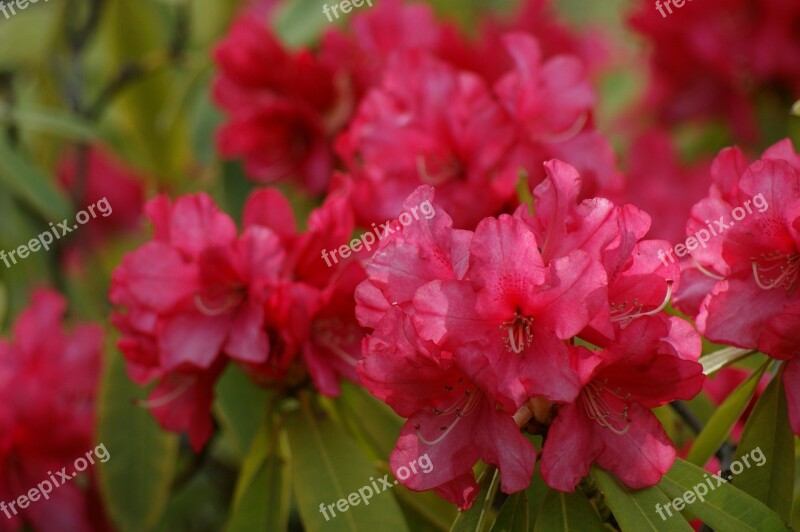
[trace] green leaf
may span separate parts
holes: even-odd
[[[599,489],[603,492],[606,505],[610,508],[622,530],[634,532],[653,531],[678,532],[683,531],[692,532],[692,528],[679,514],[671,518],[665,515],[661,517],[656,510],[670,503],[669,498],[660,490],[656,486],[640,490],[632,490],[622,483],[612,475],[596,467],[592,469],[592,475]]]
[[[789,423],[787,403],[783,383],[783,369],[770,383],[760,398],[750,416],[738,444],[736,460],[744,469],[733,477],[733,484],[761,501],[774,510],[787,522],[791,521],[793,499],[795,454],[794,445],[794,436]],[[754,459],[751,465],[747,455],[757,449],[768,462],[758,466]]]
[[[340,417],[363,446],[370,449],[372,457],[385,463],[386,458],[392,453],[404,421],[394,413],[389,407],[372,396],[361,387],[345,382],[342,386],[341,396],[333,403]],[[409,524],[416,530],[422,530],[424,525],[433,530],[448,530],[457,513],[456,507],[431,491],[415,492],[410,490],[399,484],[393,492],[404,513]],[[380,468],[383,473],[389,472],[388,464]]]
[[[56,109],[10,108],[0,103],[0,124],[14,123],[24,129],[53,134],[68,139],[83,141],[92,141],[101,138],[101,134],[93,125],[82,118]]]
[[[358,435],[360,440],[364,441],[380,460],[389,456],[394,448],[403,425],[403,420],[394,413],[389,407],[372,396],[362,388],[348,383],[343,383],[341,397],[335,404],[342,418],[351,426],[353,431]]]
[[[113,520],[119,530],[138,532],[152,530],[159,522],[167,504],[177,451],[177,438],[161,430],[148,410],[134,404],[133,398],[144,398],[143,390],[130,382],[126,375],[122,357],[114,350],[108,360],[98,402],[98,440],[106,446],[111,457],[105,464],[100,464],[99,475],[108,509]]]
[[[538,513],[534,528],[534,532],[587,532],[596,531],[603,532],[604,528],[600,517],[586,497],[580,493],[567,493],[556,490],[550,490],[546,496]]]
[[[664,476],[658,486],[671,499],[683,498],[688,493],[696,500],[686,508],[709,526],[717,530],[756,531],[771,531],[790,530],[781,517],[757,499],[730,484],[724,482],[718,486],[718,482],[703,469],[682,459],[677,459],[674,465]],[[706,490],[700,490],[703,485]],[[707,490],[706,494],[700,493]]]
[[[276,424],[269,422],[263,423],[242,466],[232,506],[232,515],[226,528],[226,532],[248,532],[252,530],[286,530],[288,526],[290,482],[286,460],[280,449],[280,437],[283,432],[279,420]]]
[[[269,393],[262,388],[255,386],[244,372],[237,367],[231,365],[222,375],[216,386],[216,408],[220,422],[227,433],[231,434],[239,458],[248,451],[254,438],[263,424]]]
[[[688,455],[687,460],[694,464],[702,466],[713,456],[727,438],[731,430],[746,408],[754,394],[760,380],[770,362],[768,359],[761,367],[750,375],[737,389],[733,391],[716,411],[698,436]]]
[[[529,521],[528,500],[526,491],[520,491],[508,497],[500,510],[499,514],[492,527],[490,532],[528,532],[529,528]]]
[[[733,347],[726,347],[700,357],[699,361],[702,365],[704,374],[709,376],[733,363],[745,358],[757,352],[751,349],[744,349]]]
[[[540,466],[541,462],[537,461],[536,467],[530,484],[526,490],[526,495],[529,502],[529,508],[528,512],[529,516],[529,522],[535,522],[538,513],[542,506],[542,502],[549,492],[551,490],[544,481],[540,473]],[[541,448],[541,445],[537,445],[537,448]]]
[[[21,200],[47,220],[57,223],[71,216],[72,208],[68,199],[55,185],[53,180],[13,150],[9,145],[5,136],[0,136],[0,186]]]
[[[190,531],[212,531],[223,530],[230,504],[229,495],[224,487],[219,485],[220,477],[208,469],[199,469],[176,493],[171,494],[166,512],[157,530],[161,532]],[[203,501],[200,506],[197,501]]]
[[[300,409],[290,414],[287,421],[287,428],[292,457],[293,488],[304,527],[309,532],[324,531],[364,531],[381,530],[404,531],[408,530],[397,503],[377,479],[372,485],[376,472],[369,461],[341,427],[333,422],[325,412],[314,411],[308,395],[302,397]],[[327,519],[322,512],[321,505],[332,505],[332,509],[326,507]],[[338,510],[337,501],[348,508],[344,511]],[[359,497],[359,489],[363,492],[364,498]],[[374,486],[378,486],[379,492],[375,494]]]
[[[315,41],[325,28],[331,24],[323,10],[323,4],[316,0],[294,0],[285,2],[277,9],[274,19],[274,27],[283,42],[291,47],[297,47],[309,45]],[[368,8],[365,3],[364,8]],[[380,0],[372,0],[376,2]]]
[[[495,466],[489,466],[483,473],[478,482],[480,490],[478,495],[472,506],[468,510],[460,511],[451,528],[451,532],[481,532],[487,528],[491,511],[491,505],[494,499],[499,483],[499,472]]]

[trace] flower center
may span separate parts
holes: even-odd
[[[619,387],[612,391],[607,386],[607,379],[600,381],[594,379],[581,391],[581,399],[587,415],[598,423],[601,427],[606,428],[618,435],[624,435],[629,429],[631,423],[628,414],[628,404],[631,394],[627,393],[623,396]]]
[[[764,290],[769,290],[779,287],[783,287],[787,292],[791,292],[796,288],[798,279],[798,272],[800,272],[800,254],[796,253],[782,253],[777,251],[769,254],[762,253],[759,259],[751,258],[754,278],[757,285]]]
[[[505,332],[502,338],[507,351],[521,354],[526,347],[530,346],[533,339],[532,325],[535,318],[523,316],[518,309],[511,320],[502,323],[498,329]]]

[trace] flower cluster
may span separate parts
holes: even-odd
[[[622,189],[622,175],[615,170],[615,158],[608,140],[595,129],[592,119],[595,96],[587,76],[601,59],[554,21],[541,1],[529,1],[515,24],[490,20],[474,42],[449,25],[436,22],[430,7],[387,0],[353,18],[351,34],[330,29],[317,52],[285,50],[260,20],[250,14],[239,20],[214,54],[221,71],[215,85],[216,102],[226,110],[230,120],[219,132],[220,149],[225,156],[243,158],[249,175],[261,182],[293,177],[313,192],[324,192],[335,167],[331,188],[350,187],[357,221],[363,224],[397,216],[403,199],[421,184],[437,185],[440,200],[459,227],[472,228],[484,217],[498,213],[515,200],[514,189],[521,169],[528,172],[533,185],[545,178],[540,165],[549,158],[565,159],[580,169],[586,180],[584,195],[618,196]]]
[[[66,306],[64,298],[53,291],[41,289],[32,294],[30,305],[21,314],[14,325],[12,340],[0,340],[0,435],[0,501],[12,500],[49,476],[48,471],[57,471],[94,445],[95,400],[101,368],[103,336],[101,329],[94,325],[77,326],[71,334],[64,331],[62,321]],[[96,497],[72,483],[53,491],[48,506],[34,505],[8,521],[1,513],[1,530],[21,530],[26,524],[40,530],[64,530],[88,531],[98,529],[103,520]]]
[[[512,493],[528,486],[536,458],[535,447],[518,431],[521,425],[536,431],[546,427],[547,436],[542,454],[542,474],[548,485],[571,492],[594,462],[618,475],[625,483],[636,488],[655,484],[674,461],[675,449],[650,409],[678,398],[690,399],[701,389],[704,378],[699,364],[700,338],[689,324],[662,311],[679,278],[677,266],[662,266],[653,253],[664,242],[641,239],[649,228],[649,216],[630,205],[619,207],[602,197],[578,202],[582,180],[575,168],[555,159],[545,164],[547,177],[535,190],[535,215],[521,205],[513,216],[485,217],[473,232],[454,228],[452,219],[440,207],[432,221],[409,227],[383,241],[367,267],[367,279],[356,289],[357,314],[361,324],[374,330],[364,344],[364,361],[358,368],[363,384],[407,420],[390,461],[394,468],[425,452],[438,466],[434,473],[408,480],[411,489],[432,489],[463,508],[470,506],[478,489],[471,470],[478,459],[499,467],[503,492]],[[407,205],[434,200],[432,188],[423,185],[406,200]]]
[[[307,233],[297,233],[291,206],[277,190],[255,190],[245,205],[242,235],[238,235],[234,222],[216,206],[210,197],[202,193],[179,198],[173,203],[162,195],[147,203],[145,210],[155,229],[153,239],[128,255],[114,272],[110,295],[112,303],[120,308],[111,318],[123,336],[118,345],[126,357],[130,376],[140,384],[157,380],[147,405],[165,429],[189,432],[193,447],[201,449],[213,431],[210,413],[214,383],[229,361],[236,362],[260,382],[290,387],[303,382],[309,374],[320,391],[331,396],[339,393],[339,378],[356,379],[354,366],[360,357],[361,330],[354,319],[352,292],[364,276],[360,263],[349,261],[329,269],[319,258],[319,248],[338,246],[347,240],[354,226],[346,195],[333,195],[309,217]]]

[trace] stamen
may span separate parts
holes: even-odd
[[[724,280],[723,276],[716,274],[705,268],[694,259],[694,257],[691,257],[691,260],[694,265],[701,273],[710,278],[717,280]]]
[[[523,316],[518,309],[513,316],[512,320],[502,323],[499,328],[501,331],[507,329],[508,338],[503,338],[503,342],[507,351],[519,354],[523,352],[525,348],[531,345],[533,338],[532,325],[535,318]]]
[[[638,305],[638,301],[634,300],[633,305],[628,309],[623,312],[623,310],[627,305],[627,303],[617,306],[611,303],[611,314],[618,314],[611,317],[612,323],[621,323],[620,327],[624,328],[633,320],[641,317],[654,315],[662,311],[667,305],[671,296],[673,288],[673,280],[666,280],[667,286],[667,292],[661,304],[655,309],[644,312],[642,312],[643,305]]]
[[[218,307],[214,308],[206,303],[200,293],[196,293],[194,297],[195,305],[201,313],[207,316],[218,316],[226,313],[233,309],[241,303],[244,298],[244,294],[237,290],[235,293],[229,293],[222,305]]]
[[[539,138],[538,140],[542,142],[555,143],[560,143],[569,140],[577,135],[583,128],[588,120],[588,113],[582,113],[572,125],[563,132],[554,134],[548,136],[546,135]]]
[[[757,285],[764,290],[770,290],[778,287],[782,287],[789,292],[793,291],[796,287],[800,270],[800,255],[796,253],[788,254],[783,254],[779,252],[774,252],[768,255],[762,253],[760,259],[752,258],[752,267],[754,279]],[[777,276],[773,276],[777,268],[780,272]],[[769,265],[760,265],[759,260],[768,264]]]
[[[323,337],[324,338],[318,338],[317,341],[320,345],[326,348],[336,355],[346,363],[352,367],[354,367],[360,362],[345,351],[338,345],[334,342],[328,339]]]
[[[604,384],[598,384],[597,381],[591,381],[581,393],[582,401],[588,416],[597,422],[600,426],[609,430],[616,434],[621,436],[627,433],[631,424],[628,414],[629,407],[627,403],[632,394],[626,393],[623,397],[619,388],[613,391],[609,390]],[[604,396],[604,394],[609,395],[615,399],[624,402],[624,406],[620,412],[614,412]]]
[[[417,170],[421,181],[434,186],[443,184],[457,176],[461,169],[459,163],[452,163],[449,168],[445,168],[439,175],[433,176],[428,173],[427,166],[424,155],[420,154],[417,158]]]
[[[435,415],[443,415],[456,411],[456,416],[452,423],[448,426],[441,426],[440,429],[444,433],[431,442],[422,435],[419,424],[415,425],[416,432],[419,439],[425,444],[431,446],[435,445],[444,440],[455,427],[461,419],[467,416],[474,410],[479,398],[480,394],[476,393],[472,394],[465,392],[465,396],[469,398],[463,407],[457,405],[463,401],[463,397],[455,404],[446,410],[442,411],[434,410]]]
[[[153,409],[165,406],[179,397],[194,384],[196,378],[186,377],[180,385],[170,392],[160,397],[150,400],[141,400],[137,399],[133,401],[135,405],[148,409]]]

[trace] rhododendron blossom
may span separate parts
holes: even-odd
[[[650,409],[678,398],[691,399],[703,386],[699,337],[690,325],[663,312],[679,274],[678,266],[662,266],[653,252],[663,241],[640,241],[650,225],[647,215],[630,206],[618,207],[608,200],[598,198],[577,203],[582,180],[575,169],[559,160],[544,164],[548,177],[535,190],[535,215],[528,214],[523,205],[513,217],[485,218],[473,232],[454,230],[446,212],[418,228],[407,228],[383,241],[367,267],[367,279],[355,292],[360,323],[374,330],[364,345],[365,360],[358,368],[364,385],[408,420],[392,457],[392,465],[403,465],[413,453],[425,453],[451,464],[442,450],[464,445],[455,435],[483,419],[483,427],[473,429],[469,451],[458,451],[459,462],[436,472],[435,478],[413,479],[406,484],[413,489],[433,488],[462,507],[470,504],[475,494],[471,468],[478,457],[499,467],[503,491],[514,492],[525,486],[509,462],[524,456],[531,465],[536,453],[530,446],[520,447],[503,427],[513,420],[515,425],[551,426],[545,441],[542,474],[550,486],[571,492],[594,462],[616,473],[632,488],[656,484],[671,465],[677,453]],[[508,452],[501,456],[481,438],[484,430],[493,430]],[[406,200],[406,205],[432,197],[431,187],[421,187]],[[410,401],[408,383],[418,381],[424,400]],[[486,419],[485,401],[497,404],[493,414],[506,421]],[[575,344],[592,341],[594,350]],[[638,453],[633,461],[622,458],[632,452]],[[444,383],[444,393],[433,381]]]
[[[756,349],[777,359],[787,361],[784,377],[789,405],[790,420],[795,433],[800,434],[800,390],[796,384],[800,366],[797,361],[800,350],[800,303],[797,299],[798,276],[800,271],[800,158],[788,138],[766,150],[760,159],[749,165],[738,148],[727,149],[715,160],[709,197],[696,204],[686,230],[695,231],[706,219],[717,219],[760,194],[769,208],[755,210],[720,234],[712,245],[692,251],[692,262],[696,268],[687,267],[687,289],[682,308],[688,311],[694,310],[697,300],[701,301],[696,319],[699,331],[713,341],[744,348]]]
[[[581,62],[575,57],[557,56],[544,62],[536,39],[522,33],[510,33],[503,40],[507,53],[513,58],[512,68],[492,86],[473,73],[458,70],[431,56],[420,52],[396,56],[387,66],[381,87],[366,96],[348,130],[338,138],[337,148],[350,174],[358,219],[363,223],[397,215],[400,210],[399,200],[423,183],[436,186],[441,204],[451,214],[457,227],[473,228],[482,217],[495,214],[513,199],[514,186],[521,170],[528,170],[534,184],[541,180],[537,166],[552,155],[572,161],[591,179],[590,191],[613,196],[619,192],[622,177],[614,170],[614,156],[606,140],[593,130],[590,121],[594,95]],[[494,133],[488,138],[483,135],[488,129]]]
[[[121,309],[111,317],[123,335],[118,345],[127,358],[129,374],[140,385],[156,379],[158,383],[146,404],[166,429],[190,432],[193,447],[201,448],[213,430],[210,414],[214,384],[229,360],[238,363],[262,383],[273,386],[290,377],[303,381],[307,371],[322,392],[337,395],[339,378],[355,379],[355,365],[360,355],[361,330],[355,322],[352,292],[364,275],[358,263],[344,263],[333,269],[317,263],[319,245],[337,246],[346,240],[351,231],[344,222],[336,232],[328,229],[352,216],[346,195],[332,196],[321,209],[311,215],[308,233],[296,234],[290,206],[278,192],[266,190],[254,192],[245,206],[244,233],[238,237],[235,223],[204,194],[185,196],[172,203],[163,195],[147,203],[146,210],[155,227],[154,239],[126,256],[115,272],[110,298]]]
[[[0,416],[0,501],[10,501],[48,477],[48,471],[57,471],[94,446],[95,401],[101,370],[103,332],[96,325],[80,325],[70,334],[65,331],[62,322],[67,303],[61,295],[50,290],[41,289],[33,292],[30,304],[14,323],[12,339],[0,341],[0,402],[3,406]],[[0,529],[16,531],[28,526],[45,531],[69,530],[82,531],[94,530],[103,525],[103,516],[90,508],[98,503],[74,481],[53,491],[46,505],[33,505],[8,519],[0,513]]]

